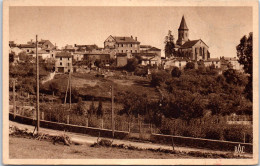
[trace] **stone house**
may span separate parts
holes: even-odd
[[[73,58],[71,54],[67,52],[58,52],[55,57],[55,71],[58,72],[65,73],[69,72],[73,72],[72,59]]]
[[[162,65],[164,69],[168,69],[173,67],[177,67],[182,70],[183,69],[184,69],[187,63],[191,61],[187,58],[178,57],[178,58],[163,59],[162,61]]]
[[[116,53],[139,53],[140,51],[140,43],[137,39],[137,37],[135,37],[135,40],[132,36],[130,37],[122,37],[112,36],[110,35],[104,42],[104,49],[116,50]]]
[[[126,65],[127,63],[127,58],[128,60],[127,55],[126,53],[118,53],[116,56],[116,64],[118,67],[122,67]]]
[[[210,58],[204,61],[204,63],[205,67],[209,67],[213,65],[216,67],[214,68],[221,69],[221,62],[219,58]]]

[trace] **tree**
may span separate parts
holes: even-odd
[[[90,106],[89,109],[88,114],[89,112],[89,116],[93,116],[91,115],[95,114],[96,110],[94,103],[94,98],[92,98],[92,101]]]
[[[170,57],[174,55],[175,53],[175,49],[174,51],[175,46],[173,40],[174,42],[174,36],[170,33],[172,33],[169,29],[168,34],[165,38],[165,43],[164,41],[165,45],[165,55],[166,57]]]
[[[9,53],[9,63],[15,62],[14,61],[14,56],[15,56],[13,52],[11,53]]]
[[[181,73],[180,69],[177,67],[175,67],[173,68],[171,73],[172,77],[180,77]]]
[[[103,101],[99,100],[97,111],[97,116],[101,118],[103,117],[104,113],[103,109],[102,102]]]
[[[189,69],[187,70],[191,69],[194,69],[195,68],[195,64],[192,62],[188,62],[185,67],[185,69]]]
[[[127,60],[127,65],[125,67],[126,70],[130,72],[134,72],[137,67],[138,64],[138,60],[136,58],[132,58]]]
[[[253,69],[252,65],[253,61],[253,55],[252,57],[253,50],[252,45],[253,47],[253,34],[254,33],[250,32],[248,38],[247,36],[243,36],[240,41],[240,44],[236,47],[237,51],[238,62],[242,65],[243,65],[243,70],[244,68],[245,73],[249,74],[248,80],[248,84],[246,86],[245,91],[247,95],[247,97],[251,102],[252,100],[252,75]]]
[[[85,105],[84,102],[83,102],[81,97],[80,96],[77,104],[77,109],[75,111],[76,114],[82,116],[82,115],[86,117],[88,113]]]
[[[152,79],[151,80],[151,85],[154,86],[158,86],[163,83],[169,78],[170,78],[170,74],[163,70],[162,71],[154,72],[151,74]]]
[[[102,105],[102,101],[100,99],[99,102],[97,110],[97,117],[101,119],[101,128],[103,128],[103,117],[104,113]]]

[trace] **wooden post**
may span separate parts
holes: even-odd
[[[111,123],[112,135],[114,138],[114,88],[112,84],[111,89],[111,112],[112,110],[111,116],[112,114],[111,119]]]
[[[42,112],[42,120],[44,120],[44,112]]]
[[[16,99],[15,90],[15,80],[13,80],[13,106],[14,116],[15,119],[16,115],[16,100],[15,97]]]
[[[36,106],[36,110],[37,126],[37,133],[39,133],[40,129],[40,119],[39,104],[39,64],[38,49],[38,42],[37,37],[38,37],[36,34],[36,73],[37,71],[36,78],[37,89],[36,93],[37,93],[36,99],[37,98]]]

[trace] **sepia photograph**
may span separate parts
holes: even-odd
[[[249,165],[258,163],[258,17],[258,1],[189,1],[185,2],[173,1],[113,1],[109,3],[105,1],[96,2],[92,1],[53,1],[5,0],[3,6],[3,147],[3,164],[85,164],[136,164],[141,165],[190,164],[194,165],[238,164]]]

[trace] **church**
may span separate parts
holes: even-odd
[[[189,37],[189,30],[186,23],[185,18],[183,15],[178,31],[178,38],[175,44],[175,47],[179,54],[180,56],[188,58],[193,61],[198,61],[202,60],[204,61],[210,58],[210,54],[208,50],[209,48],[206,43],[202,40],[200,39],[194,40],[190,40]]]

